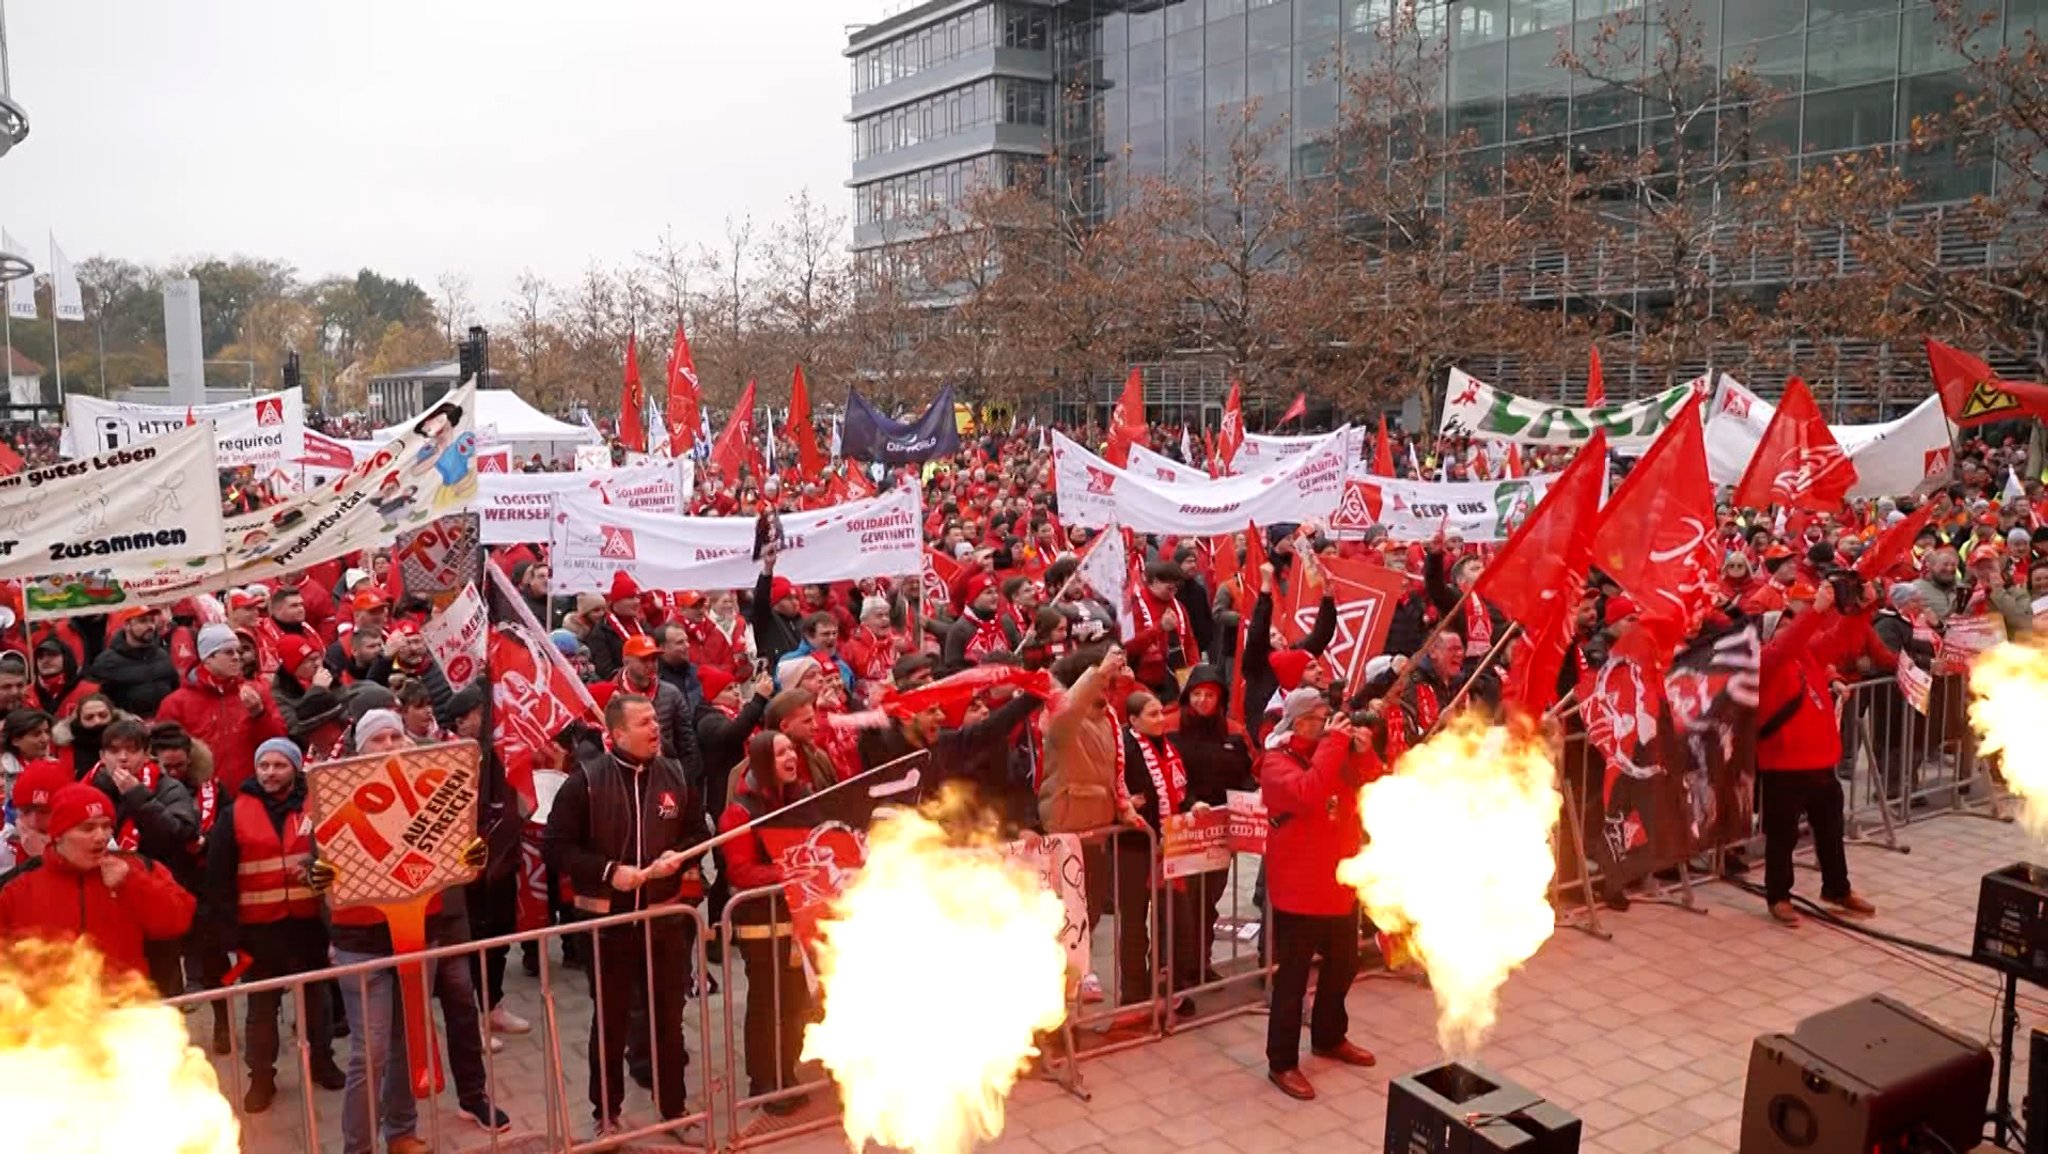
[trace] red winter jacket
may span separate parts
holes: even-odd
[[[194,738],[204,742],[213,755],[217,779],[224,796],[233,797],[252,773],[255,748],[269,738],[286,736],[286,728],[267,687],[250,681],[261,697],[261,708],[253,715],[240,696],[241,679],[224,682],[198,668],[159,706],[157,721],[178,721]]]
[[[1804,611],[1781,625],[1761,650],[1758,714],[1759,736],[1756,758],[1759,771],[1802,771],[1835,768],[1841,757],[1841,737],[1831,688],[1838,639],[1852,632],[1841,628],[1845,618],[1831,611]]]
[[[1266,853],[1268,891],[1274,909],[1295,914],[1331,916],[1352,913],[1358,899],[1355,890],[1337,880],[1337,864],[1359,853],[1364,841],[1357,797],[1363,784],[1381,777],[1384,768],[1372,751],[1353,751],[1346,733],[1327,733],[1315,744],[1296,737],[1279,749],[1264,750],[1257,764],[1257,774],[1271,822]]]
[[[83,938],[108,958],[110,969],[145,978],[149,970],[143,943],[178,938],[189,930],[196,904],[194,897],[177,884],[166,869],[138,855],[121,854],[131,868],[118,889],[108,889],[97,870],[87,874],[73,869],[54,853],[48,853],[13,874],[0,891],[0,940],[35,939],[61,941]]]

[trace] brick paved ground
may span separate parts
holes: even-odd
[[[1645,904],[1605,920],[1612,942],[1563,929],[1505,990],[1499,1025],[1481,1060],[1578,1114],[1587,1124],[1587,1154],[1693,1153],[1734,1151],[1750,1040],[1759,1034],[1789,1028],[1805,1015],[1869,993],[1885,992],[1971,1036],[1985,1037],[1991,1024],[1993,982],[1986,971],[1932,959],[1810,922],[1796,931],[1778,928],[1761,917],[1761,901],[1724,884],[1698,890],[1699,913]],[[1401,980],[1367,980],[1350,992],[1354,1039],[1379,1053],[1380,1068],[1363,1072],[1307,1064],[1321,1097],[1307,1104],[1288,1101],[1264,1081],[1264,1017],[1245,1015],[1179,1032],[1157,1043],[1091,1059],[1081,1065],[1093,1101],[1083,1104],[1048,1083],[1026,1083],[1013,1097],[1007,1134],[990,1149],[1017,1154],[1151,1154],[1261,1154],[1327,1139],[1349,1149],[1380,1149],[1388,1077],[1437,1061],[1431,995]],[[1980,876],[2015,860],[2048,858],[2016,826],[1949,816],[1906,828],[1911,855],[1852,848],[1851,867],[1859,887],[1882,907],[1877,927],[1967,951]],[[543,1044],[539,1035],[512,1040],[495,1061],[505,1106],[520,1125],[498,1148],[540,1149],[545,1116]],[[306,1149],[296,1075],[290,1075],[274,1109],[251,1124],[247,1148],[267,1154]],[[581,1072],[588,1003],[578,977],[559,1003],[568,1034],[570,1114],[578,1140],[588,1136]],[[452,1097],[444,1098],[437,1150],[492,1148],[484,1134],[454,1117]],[[776,1152],[828,1154],[846,1149],[835,1128],[775,1142]],[[323,1148],[338,1150],[337,1095],[316,1091]],[[535,982],[516,972],[508,982],[519,1013],[539,1021]],[[701,1095],[702,1045],[691,1014],[692,1092]],[[647,1096],[635,1089],[628,1097],[628,1121],[651,1121]],[[1802,870],[1801,890],[1817,892],[1817,877]],[[2048,1008],[2048,998],[2033,991],[2022,1004]],[[2027,1012],[2023,1029],[2048,1016]]]

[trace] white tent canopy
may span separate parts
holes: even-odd
[[[536,409],[515,393],[506,389],[480,389],[476,394],[475,428],[481,443],[520,445],[545,444],[563,446],[601,441],[602,435],[588,425],[566,423],[550,417]],[[374,444],[385,443],[403,433],[412,424],[410,420],[378,430],[369,439]]]

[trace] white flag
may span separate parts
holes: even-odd
[[[842,458],[842,418],[836,414],[833,418],[830,437],[829,455],[834,461]]]
[[[1179,449],[1182,463],[1193,463],[1193,451],[1190,431],[1188,426],[1184,424],[1181,435]]]
[[[7,289],[7,304],[9,316],[15,319],[34,320],[37,316],[34,276],[25,276],[9,282]],[[27,249],[10,234],[0,230],[0,247],[19,256],[26,256]]]
[[[56,320],[83,322],[85,318],[80,288],[75,271],[67,258],[58,246],[52,233],[50,238],[51,270],[53,285],[53,314]]]
[[[775,424],[772,407],[765,412],[764,437],[764,454],[763,461],[766,470],[772,474],[775,469]]]
[[[2009,467],[2008,479],[2001,493],[2001,504],[2009,505],[2026,500],[2025,488],[2017,476],[2016,470]]]
[[[1090,545],[1077,566],[1074,577],[1091,595],[1121,609],[1118,615],[1122,640],[1128,641],[1135,633],[1135,621],[1125,605],[1126,587],[1129,583],[1128,563],[1124,532],[1120,526],[1113,523],[1105,528]]]

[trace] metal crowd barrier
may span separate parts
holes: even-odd
[[[1249,895],[1244,874],[1248,865],[1261,868],[1263,855],[1234,854],[1225,870],[1160,881],[1153,898],[1166,903],[1165,1027],[1168,1034],[1265,1008],[1261,992],[1276,968],[1271,952],[1270,907],[1260,886],[1254,885]],[[1242,930],[1248,925],[1256,925],[1255,944],[1247,951]],[[1190,1013],[1181,1013],[1183,999],[1197,999]],[[1182,965],[1182,959],[1191,951],[1199,962]],[[1361,939],[1371,934],[1361,913]],[[1224,957],[1218,961],[1216,946],[1225,946]],[[1256,915],[1256,923],[1248,921],[1247,911]],[[1192,976],[1195,981],[1183,985],[1183,979]],[[1230,932],[1215,931],[1220,925]]]
[[[1891,677],[1872,678],[1839,687],[1836,707],[1842,731],[1843,756],[1836,772],[1844,779],[1846,841],[1908,853],[1900,834],[1904,827],[1927,817],[1953,814],[2011,820],[2001,805],[2003,790],[1989,761],[1978,756],[1975,735],[1968,724],[1966,678],[1958,673],[1934,677],[1925,714],[1913,706]]]
[[[715,1145],[709,1078],[701,1079],[695,1098],[701,1105],[681,1116],[599,1138],[592,1133],[595,1120],[579,1124],[572,1120],[588,1096],[570,1094],[565,1055],[573,1052],[574,1031],[592,1030],[594,1022],[562,1023],[554,980],[562,965],[549,955],[548,942],[575,937],[587,938],[593,1016],[605,995],[594,942],[598,933],[680,919],[695,973],[704,973],[704,918],[695,907],[676,905],[346,964],[167,999],[168,1004],[190,1013],[218,1004],[227,1006],[229,1053],[213,1057],[227,1067],[224,1088],[244,1130],[243,1149],[263,1150],[265,1125],[245,1115],[245,1036],[233,1010],[235,1002],[272,994],[288,999],[296,1027],[296,1056],[283,1047],[284,1022],[279,1021],[280,1061],[295,1060],[300,1130],[288,1149],[311,1151],[329,1150],[313,1079],[307,991],[317,983],[353,983],[363,1012],[347,1039],[334,1039],[335,1062],[348,1071],[357,1049],[369,1047],[371,979],[388,973],[395,983],[388,996],[396,1006],[399,968],[415,967],[443,1010],[476,1017],[485,1097],[491,1107],[514,1114],[502,1080],[468,962],[473,957],[481,966],[489,949],[533,943],[538,956],[542,1018],[533,1025],[544,1055],[541,1082],[544,1118],[539,1136],[515,1114],[510,1131],[485,1130],[485,1139],[463,1146],[493,1151],[531,1149],[537,1136],[549,1151],[577,1152],[607,1148],[664,1133],[690,1139],[696,1126],[707,1149]],[[400,1072],[389,1061],[392,1037],[403,1041],[403,1014],[381,1025],[388,1030],[385,1062],[364,1061],[365,1091],[369,1115],[368,1148],[383,1149],[380,1081],[386,1072]],[[420,1125],[414,1132],[436,1150],[453,1149],[440,1092],[418,1101]],[[640,933],[649,997],[639,1009],[648,1023],[654,1022],[656,979],[652,932]],[[426,1014],[430,1061],[456,1083],[462,1073],[442,1059],[442,1035],[429,1008]],[[699,998],[697,1052],[705,1058],[711,1032],[708,1003]],[[346,1089],[336,1095],[330,1128],[339,1130],[349,1094]],[[661,1085],[659,1046],[649,1045],[655,1087]],[[289,1110],[288,1086],[280,1080],[274,1111]],[[600,1076],[600,1096],[609,1096],[609,1078]],[[588,1070],[574,1070],[578,1086],[586,1084]],[[672,983],[686,982],[683,974],[665,976]],[[593,1041],[603,1046],[601,1022]]]
[[[800,1014],[807,1020],[815,1020],[816,999],[809,992],[809,978],[783,898],[783,886],[771,885],[732,894],[718,923],[722,946],[721,984],[726,994],[722,1024],[726,1065],[723,1079],[725,1116],[731,1140],[728,1149],[741,1149],[765,1141],[823,1129],[837,1120],[834,1113],[792,1120],[771,1126],[742,1126],[741,1110],[775,1107],[778,1102],[803,1107],[802,1099],[831,1085],[822,1078],[784,1077],[794,1063],[785,1062],[785,1010]],[[774,1088],[754,1093],[748,1068],[754,1056],[742,1045],[746,1019],[765,992],[774,1010],[767,1025],[774,1040]],[[733,975],[735,953],[754,956],[742,969],[784,977],[780,970],[795,970],[792,984],[805,987],[805,1007],[784,1007],[785,982],[771,981],[766,991],[758,990],[748,980],[744,1007],[734,1005],[738,988]],[[766,922],[736,922],[735,911],[763,905],[767,910]],[[742,1094],[741,1081],[748,1080],[748,1091]]]

